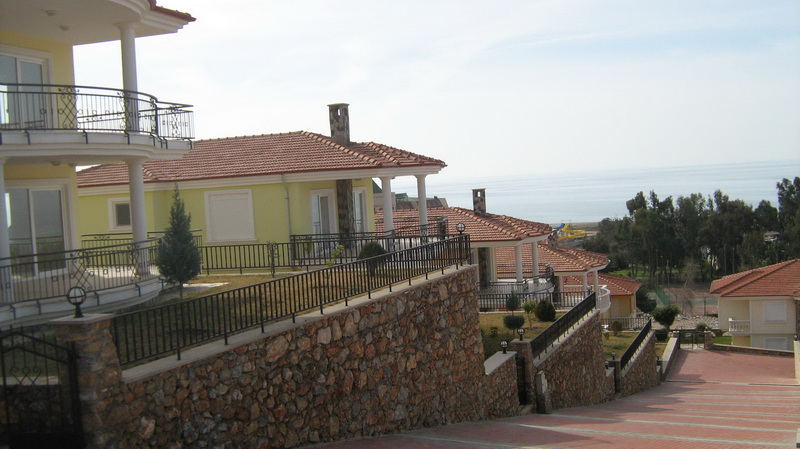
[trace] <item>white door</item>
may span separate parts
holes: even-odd
[[[60,188],[38,188],[34,189],[20,188],[12,188],[7,190],[6,195],[8,222],[8,232],[12,256],[27,255],[35,255],[28,266],[23,268],[23,273],[34,274],[66,268],[64,254],[66,248],[64,218],[63,193]]]

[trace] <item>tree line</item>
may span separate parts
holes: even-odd
[[[736,272],[800,257],[800,176],[790,180],[785,178],[777,183],[778,208],[774,207],[770,201],[763,200],[755,207],[739,199],[733,199],[719,190],[707,197],[699,193],[661,200],[653,190],[646,196],[642,191],[626,202],[628,215],[622,218],[601,220],[597,234],[582,245],[586,250],[608,254],[611,260],[609,270],[628,269],[634,277],[644,273],[651,288],[657,283],[707,281]]]

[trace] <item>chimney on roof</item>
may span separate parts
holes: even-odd
[[[340,145],[350,145],[350,140],[349,119],[348,104],[344,103],[328,104],[330,121],[331,137],[334,142]]]
[[[483,189],[473,189],[473,210],[476,216],[484,216],[486,213],[485,188]]]

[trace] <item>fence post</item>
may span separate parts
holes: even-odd
[[[128,414],[110,410],[114,397],[120,392],[122,370],[110,330],[112,314],[88,314],[82,318],[67,317],[51,321],[57,342],[61,345],[74,348],[77,358],[76,369],[83,428],[87,443],[87,448],[92,449],[109,447],[110,438],[117,433],[119,427],[124,425]]]

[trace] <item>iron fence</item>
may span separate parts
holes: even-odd
[[[0,129],[26,131],[34,130],[91,131],[133,134],[145,134],[164,139],[193,139],[193,115],[189,105],[163,102],[150,95],[132,91],[85,86],[41,84],[18,84],[0,83]]]
[[[595,309],[596,303],[596,293],[591,293],[583,300],[557,320],[531,341],[531,345],[533,357],[538,357],[541,353],[546,352],[548,348],[565,334],[577,323]]]
[[[624,369],[629,362],[639,349],[642,344],[650,333],[652,329],[652,322],[649,318],[647,322],[637,336],[627,349],[620,359],[620,369]]]
[[[0,259],[0,286],[2,286],[0,304],[7,304],[61,297],[65,297],[68,290],[75,285],[80,285],[89,293],[133,284],[158,277],[158,272],[154,265],[156,259],[159,239],[151,239],[143,242],[102,246],[94,248],[16,256]]]
[[[587,293],[575,291],[564,292],[542,291],[532,291],[528,286],[528,291],[522,283],[494,283],[481,289],[478,294],[478,304],[481,311],[498,310],[507,309],[506,303],[510,294],[515,293],[522,304],[531,301],[537,302],[546,301],[552,302],[556,309],[571,309],[585,299]]]
[[[469,237],[463,235],[368,259],[360,260],[201,297],[119,315],[112,320],[112,330],[122,365],[127,365],[174,353],[180,359],[182,350],[191,346],[222,338],[227,345],[229,335],[260,326],[262,331],[267,323],[296,316],[317,309],[322,313],[325,306],[343,301],[347,305],[351,298],[366,293],[369,297],[375,290],[406,281],[410,284],[412,279],[450,266],[463,264],[469,258]]]
[[[133,234],[129,232],[120,232],[116,233],[107,233],[85,234],[81,236],[81,248],[86,249],[108,246],[108,245],[127,244],[134,243]],[[193,235],[195,243],[198,247],[202,247],[202,230],[198,229],[194,229],[190,231]],[[164,235],[165,231],[147,231],[147,238],[150,239],[160,238]]]

